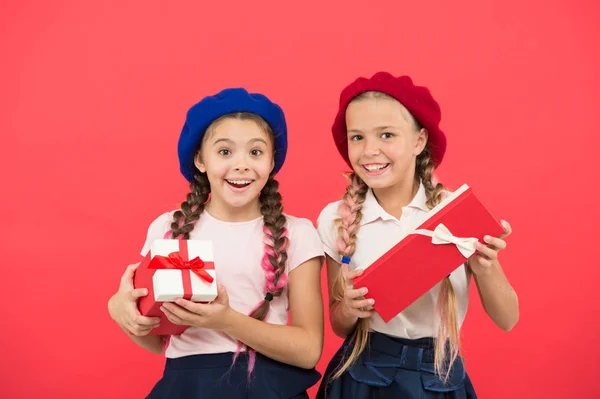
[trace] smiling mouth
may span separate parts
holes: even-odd
[[[391,163],[382,163],[380,164],[368,164],[362,165],[362,167],[368,175],[375,175],[383,173],[383,172],[389,168],[390,164]]]
[[[246,187],[251,184],[254,180],[240,179],[225,179],[227,183],[231,186],[235,188],[242,188]]]

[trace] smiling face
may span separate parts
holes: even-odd
[[[408,179],[413,182],[415,174],[416,157],[423,151],[427,142],[427,133],[425,129],[419,129],[413,117],[400,102],[382,93],[376,92],[368,92],[358,97],[348,105],[345,116],[346,120],[348,144],[348,156],[353,169],[366,184],[373,189],[383,189],[403,184]]]
[[[243,114],[235,114],[235,116],[225,116],[214,122],[207,130],[200,150],[195,157],[195,165],[202,172],[207,174],[211,189],[211,203],[219,208],[220,212],[240,213],[243,209],[259,209],[259,195],[268,180],[270,174],[274,167],[274,151],[272,135],[268,124],[261,119],[253,115]]]

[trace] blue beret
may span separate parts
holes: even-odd
[[[269,124],[273,131],[275,139],[274,145],[275,149],[273,173],[277,173],[284,163],[287,150],[287,127],[284,114],[280,106],[270,101],[266,96],[256,93],[248,93],[244,88],[228,88],[214,95],[206,97],[189,109],[186,115],[186,119],[178,143],[178,153],[181,173],[190,182],[194,181],[194,175],[197,170],[194,164],[194,157],[206,130],[213,121],[226,114],[241,112],[253,113],[261,117]]]

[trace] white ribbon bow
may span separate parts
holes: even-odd
[[[432,237],[432,244],[454,244],[460,252],[465,258],[468,258],[474,254],[476,250],[474,244],[479,240],[476,238],[465,238],[455,237],[446,226],[441,223],[440,222],[432,233],[432,231],[423,229],[419,230],[415,230],[413,234],[418,234]]]

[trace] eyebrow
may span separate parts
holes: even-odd
[[[216,140],[215,140],[213,144],[214,145],[215,145],[221,142],[225,142],[228,143],[233,144],[235,143],[231,140],[227,138],[220,138]],[[251,143],[257,142],[261,142],[267,145],[266,141],[264,139],[260,138],[255,138],[248,141]]]
[[[233,143],[232,140],[225,138],[220,138],[216,140],[215,140],[213,144],[214,145],[215,145],[221,142],[226,142]]]
[[[261,142],[265,144],[266,146],[267,144],[267,143],[264,139],[260,138],[253,138],[255,139],[251,139],[250,142],[251,143],[257,142]]]
[[[391,126],[379,126],[375,128],[372,130],[379,131],[391,129],[398,129],[397,127]],[[347,131],[349,132],[347,133],[361,133],[363,132],[359,129],[352,129]]]

